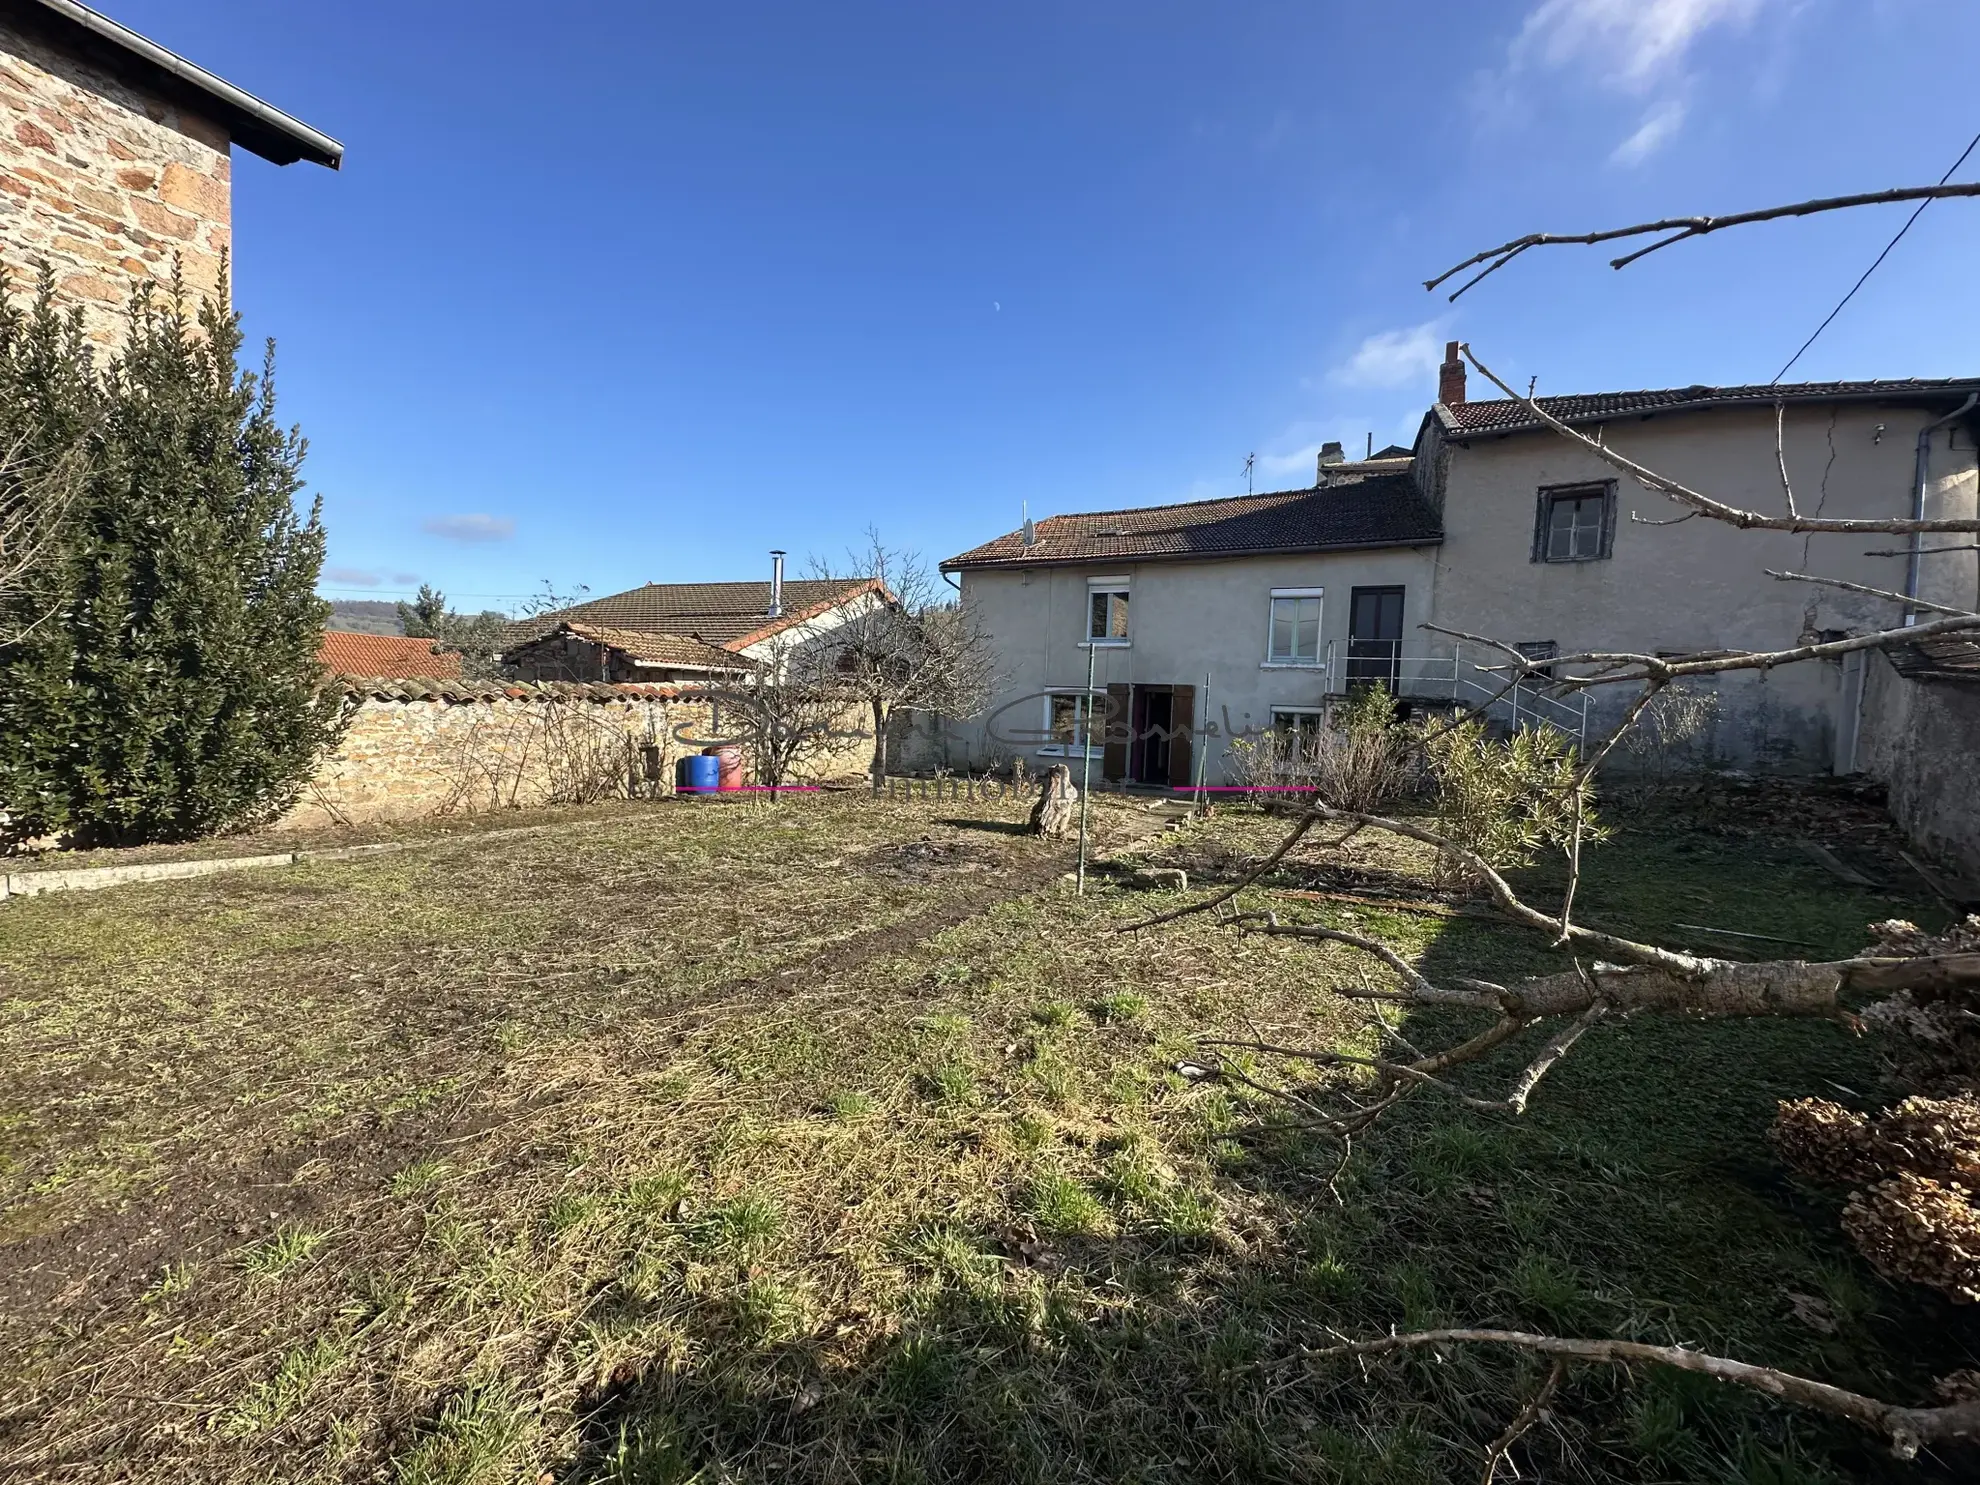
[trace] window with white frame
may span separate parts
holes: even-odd
[[[1323,589],[1316,587],[1271,589],[1266,664],[1293,666],[1316,666],[1321,663],[1320,636]]]
[[[1130,586],[1127,578],[1096,578],[1088,580],[1087,642],[1094,644],[1126,644],[1129,640],[1129,610]]]
[[[1048,741],[1037,749],[1040,754],[1050,756],[1078,756],[1083,747],[1090,747],[1089,732],[1093,709],[1091,696],[1083,691],[1052,691],[1044,696],[1044,732]]]

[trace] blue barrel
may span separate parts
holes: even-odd
[[[718,757],[702,754],[682,756],[677,765],[677,790],[685,794],[712,794],[718,791],[720,783],[720,761]]]

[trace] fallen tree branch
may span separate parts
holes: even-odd
[[[1522,1437],[1540,1416],[1564,1377],[1567,1363],[1564,1359],[1556,1358],[1541,1386],[1499,1437],[1488,1449],[1481,1485],[1492,1485],[1498,1465],[1515,1442]]]
[[[1417,1347],[1467,1343],[1511,1345],[1563,1360],[1606,1364],[1651,1363],[1704,1375],[1858,1423],[1885,1438],[1898,1459],[1912,1459],[1924,1445],[1980,1440],[1980,1402],[1969,1401],[1928,1408],[1903,1407],[1779,1370],[1678,1347],[1617,1340],[1572,1339],[1505,1330],[1454,1328],[1411,1333],[1317,1348],[1301,1348],[1297,1358],[1314,1362],[1344,1356],[1369,1357]]]
[[[1488,266],[1448,296],[1451,301],[1531,247],[1558,245],[1593,245],[1653,234],[1670,234],[1647,246],[1611,260],[1610,266],[1617,270],[1666,246],[1735,226],[1870,205],[1899,203],[1907,201],[1980,196],[1980,183],[1936,184],[1812,200],[1721,216],[1699,216],[1668,218],[1615,229],[1578,234],[1531,233],[1475,254],[1425,282],[1426,290],[1433,291],[1466,269],[1482,263]]]

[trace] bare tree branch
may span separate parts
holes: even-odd
[[[1556,245],[1591,245],[1656,234],[1668,234],[1652,244],[1611,260],[1611,267],[1618,270],[1662,247],[1731,227],[1862,206],[1924,200],[1980,196],[1980,183],[1937,184],[1810,200],[1787,205],[1725,215],[1668,218],[1615,229],[1579,234],[1532,233],[1477,253],[1424,283],[1431,292],[1467,268],[1480,264],[1489,265],[1448,296],[1453,302],[1471,287],[1532,247]]]
[[[1556,1358],[1541,1386],[1499,1437],[1488,1449],[1481,1485],[1492,1485],[1498,1465],[1515,1442],[1522,1437],[1540,1416],[1565,1375],[1567,1361]]]
[[[1858,584],[1840,579],[1799,573],[1764,569],[1766,575],[1777,580],[1807,582],[1887,600],[1912,607],[1952,615],[1980,618],[1980,612],[1944,605],[1895,592]]]
[[[1315,1362],[1344,1356],[1369,1357],[1417,1347],[1472,1343],[1507,1345],[1566,1360],[1608,1364],[1651,1363],[1704,1375],[1858,1423],[1886,1439],[1897,1458],[1911,1459],[1926,1445],[1980,1439],[1980,1402],[1963,1402],[1928,1408],[1902,1407],[1787,1372],[1679,1347],[1618,1340],[1572,1339],[1506,1330],[1453,1328],[1412,1333],[1300,1350],[1297,1358]]]
[[[1785,460],[1784,426],[1785,402],[1777,400],[1775,404],[1776,419],[1775,442],[1776,462],[1789,518],[1798,518],[1798,511]]]
[[[1858,533],[1909,534],[1921,532],[1980,532],[1980,519],[1832,518],[1798,516],[1771,517],[1733,507],[1656,472],[1620,454],[1604,442],[1587,437],[1553,415],[1530,396],[1520,394],[1486,367],[1465,343],[1459,348],[1468,361],[1499,390],[1526,409],[1537,421],[1630,476],[1647,489],[1666,496],[1702,514],[1745,529],[1763,529],[1802,533]],[[1980,195],[1980,184],[1966,193]]]

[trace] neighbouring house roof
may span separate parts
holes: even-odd
[[[1035,523],[1035,542],[1026,546],[1023,531],[1010,532],[941,564],[947,570],[1124,561],[1163,561],[1439,543],[1443,539],[1439,521],[1407,472],[1384,472],[1314,488],[1136,509],[1054,516]]]
[[[1980,392],[1980,378],[1850,381],[1720,387],[1698,385],[1682,388],[1566,395],[1536,399],[1541,408],[1564,423],[1580,424],[1706,408],[1851,401],[1956,402],[1972,392]],[[1449,436],[1494,435],[1544,427],[1515,399],[1497,399],[1436,406],[1434,411]]]
[[[447,678],[339,676],[345,696],[388,702],[436,701],[456,704],[510,700],[542,702],[573,701],[607,702],[648,699],[670,700],[691,694],[692,687],[672,684],[578,682],[520,682],[500,680],[471,680]]]
[[[1953,633],[1915,641],[1898,641],[1885,645],[1885,651],[1894,668],[1906,678],[1929,681],[1958,681],[1980,685],[1980,641]]]
[[[566,633],[623,654],[637,665],[718,671],[756,668],[758,662],[735,652],[686,636],[597,626],[567,621],[529,643],[538,643]]]
[[[301,159],[339,169],[345,147],[338,141],[121,24],[74,0],[0,0],[0,18],[29,28],[69,54],[92,61],[149,92],[186,106],[224,126],[233,140],[251,152],[282,166]]]
[[[462,665],[459,654],[434,654],[432,640],[331,630],[325,632],[318,650],[319,661],[329,670],[340,675],[370,677],[459,677]]]
[[[876,579],[798,579],[783,583],[781,613],[776,619],[769,618],[770,582],[654,583],[516,622],[504,634],[505,649],[542,637],[568,622],[651,635],[687,637],[734,652],[870,593],[886,594],[885,586]]]

